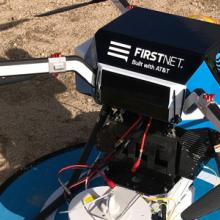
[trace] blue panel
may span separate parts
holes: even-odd
[[[187,130],[190,129],[208,128],[216,130],[218,129],[216,128],[215,127],[211,122],[204,119],[200,119],[198,120],[192,120],[182,121],[182,122],[178,124],[178,126],[183,128]]]
[[[189,80],[186,85],[189,92],[193,92],[194,90],[199,88],[203,89],[206,93],[211,94],[216,94],[215,101],[218,103],[220,103],[220,87],[218,83],[210,71],[210,70],[206,63],[204,61],[202,64],[194,74]],[[188,121],[183,121],[177,125],[181,127],[182,127],[186,129],[208,128],[215,129],[216,129],[211,123],[205,120],[192,120]]]
[[[48,198],[59,186],[57,179],[57,173],[59,169],[65,166],[76,163],[78,161],[82,148],[78,149],[74,149],[70,151],[57,155],[49,159],[45,160],[33,167],[22,175],[18,177],[15,181],[10,184],[7,188],[0,196],[0,219],[5,220],[27,220],[31,219],[39,213],[45,202]],[[71,175],[71,171],[66,173],[61,177],[65,183]],[[67,214],[61,214],[57,213],[56,219],[62,220],[63,219],[67,219]],[[90,162],[93,161],[97,154],[94,150],[90,158]],[[66,211],[68,206],[64,205],[64,206],[59,209],[62,211]],[[103,182],[99,180],[98,183],[92,183],[98,185],[103,184]]]
[[[83,94],[90,95],[90,96],[94,94],[94,92],[92,86],[88,83],[81,77],[76,74],[75,78],[76,86],[77,91]]]

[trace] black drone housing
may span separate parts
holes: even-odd
[[[193,75],[202,63],[206,62],[215,78],[220,82],[219,77],[213,64],[215,54],[220,48],[215,45],[220,45],[220,27],[217,25],[182,17],[159,12],[141,8],[134,8],[105,26],[96,33],[95,38],[99,71],[96,78],[96,94],[97,98],[100,103],[144,113],[157,119],[168,122],[177,116],[181,116],[185,90],[187,89],[187,82]]]

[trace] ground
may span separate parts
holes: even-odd
[[[26,164],[46,154],[87,140],[89,133],[95,122],[99,108],[90,97],[79,94],[75,90],[74,76],[69,73],[54,78],[46,75],[33,78],[26,81],[14,84],[0,86],[0,184],[17,170],[22,168]],[[113,5],[110,0],[101,3],[93,4],[83,4],[90,1],[72,0],[0,0],[0,40],[1,44],[0,51],[0,59],[20,59],[36,57],[46,57],[56,52],[62,52],[62,54],[69,55],[73,54],[73,50],[77,45],[93,35],[98,29],[119,15],[121,14]],[[134,0],[129,2],[135,5],[185,16],[198,15],[206,15],[220,20],[220,0]],[[63,12],[48,16],[36,16],[52,10],[65,7]]]

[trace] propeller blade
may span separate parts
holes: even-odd
[[[220,185],[218,185],[202,197],[196,201],[190,206],[187,209],[182,212],[181,216],[183,220],[194,220],[198,218],[208,214],[219,209],[220,209]]]
[[[88,2],[80,3],[72,5],[59,8],[55,9],[51,11],[46,12],[41,14],[36,15],[35,17],[44,17],[53,15],[65,12],[76,9],[87,6],[93,4],[103,2],[108,0],[91,0]]]

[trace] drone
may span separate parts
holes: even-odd
[[[175,220],[216,219],[220,218],[218,210],[220,206],[220,180],[218,176],[220,169],[220,56],[220,25],[160,12],[129,5],[127,1],[112,1],[123,13],[117,18],[98,30],[92,38],[75,48],[76,56],[64,56],[56,54],[49,58],[4,62],[0,62],[0,76],[4,77],[46,73],[53,73],[76,72],[76,88],[78,92],[90,96],[102,107],[93,130],[87,142],[79,153],[74,153],[78,161],[73,164],[68,164],[60,168],[58,175],[61,193],[51,197],[37,215],[24,218],[37,220],[46,219],[54,219],[54,211],[67,202],[68,220],[80,218],[87,220],[94,219],[114,220],[118,219]],[[62,175],[71,170],[71,174],[66,180],[62,180]],[[65,219],[59,215],[56,219]]]

